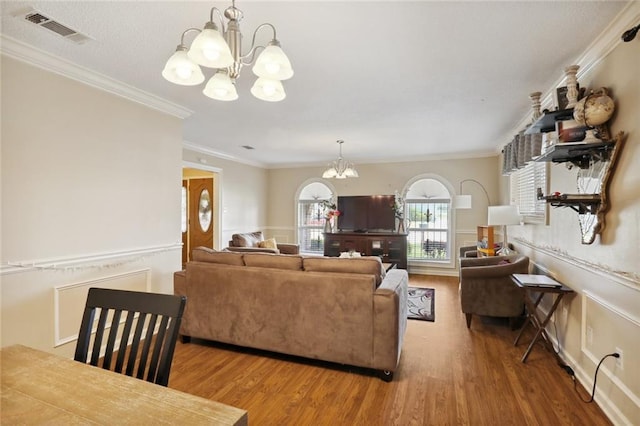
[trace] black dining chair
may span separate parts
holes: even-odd
[[[90,288],[80,328],[74,359],[98,367],[105,334],[107,338],[101,368],[111,370],[167,387],[175,347],[187,297],[164,294],[97,288]],[[91,340],[97,308],[100,310],[95,337]],[[117,356],[113,367],[114,349],[119,338]],[[120,334],[119,330],[123,314],[127,315]],[[106,322],[111,315],[109,328]]]

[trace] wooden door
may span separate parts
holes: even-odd
[[[187,257],[190,261],[192,249],[201,246],[213,248],[213,178],[203,178],[201,179],[190,179],[188,185],[188,238]]]

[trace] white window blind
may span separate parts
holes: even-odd
[[[546,224],[548,207],[546,201],[537,199],[537,188],[541,188],[544,195],[548,194],[547,179],[548,164],[544,162],[531,162],[523,168],[510,174],[510,178],[511,200],[519,207],[519,211],[523,218],[525,223],[533,223]]]

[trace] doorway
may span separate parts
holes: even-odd
[[[218,198],[214,192],[216,176],[214,172],[191,168],[183,168],[182,185],[182,260],[183,268],[191,258],[191,251],[196,247],[202,246],[214,249],[214,233],[218,210],[214,204]]]

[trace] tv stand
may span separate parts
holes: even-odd
[[[395,263],[399,269],[407,269],[407,233],[381,232],[353,232],[324,233],[324,255],[327,256],[339,257],[341,252],[355,251],[365,256],[379,256],[384,263]]]

